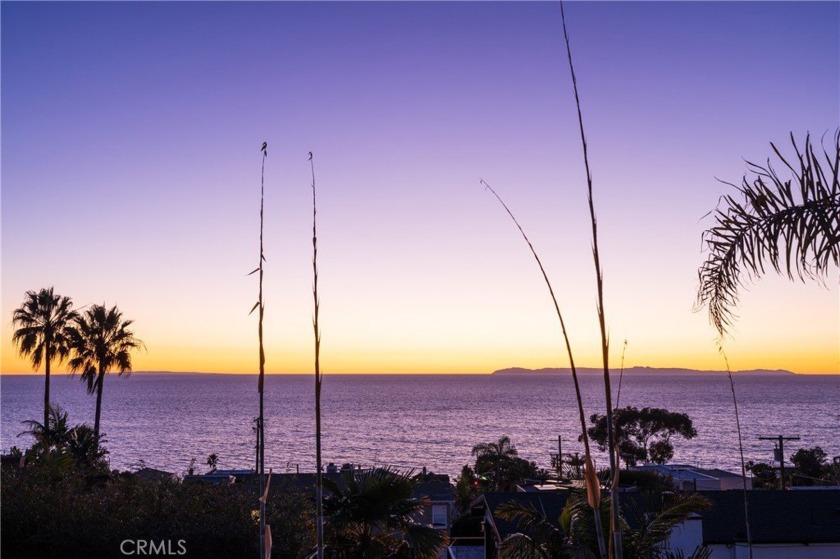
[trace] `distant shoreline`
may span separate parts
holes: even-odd
[[[719,370],[701,370],[685,368],[661,368],[642,366],[624,368],[624,374],[632,375],[647,374],[660,375],[667,374],[674,375],[697,374],[727,374],[727,371]],[[495,370],[492,375],[536,375],[571,374],[571,368],[552,368],[530,369],[518,367]],[[765,369],[736,370],[731,373],[740,375],[751,374],[769,376],[781,376],[798,375],[798,373],[782,369],[773,370]],[[581,375],[603,374],[603,368],[579,367],[575,370]],[[620,369],[612,368],[610,373],[619,373]]]
[[[530,369],[519,367],[512,367],[489,372],[468,373],[460,372],[443,373],[401,372],[375,372],[329,373],[324,376],[337,377],[476,377],[534,377],[558,375],[570,375],[570,368],[550,368]],[[726,371],[682,368],[663,368],[640,366],[624,368],[624,374],[631,376],[710,376],[726,374]],[[752,375],[768,377],[823,377],[840,376],[840,372],[797,373],[789,370],[751,369],[732,371],[733,375],[742,376]],[[167,376],[193,376],[197,377],[216,376],[232,376],[255,377],[259,374],[255,372],[212,372],[190,371],[144,371],[131,372],[131,376],[141,377],[154,375]],[[43,377],[43,372],[13,373],[0,372],[0,378],[23,377]],[[600,376],[603,372],[602,368],[588,367],[581,367],[576,370],[582,376]],[[310,377],[313,372],[296,372],[292,373],[266,372],[266,376],[299,377]],[[59,378],[70,376],[67,372],[53,372],[52,377]],[[617,376],[620,372],[620,368],[611,368],[611,376]]]

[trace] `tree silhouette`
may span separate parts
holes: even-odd
[[[472,455],[476,456],[475,473],[484,476],[489,476],[494,491],[508,490],[516,483],[528,477],[532,477],[537,473],[535,464],[519,457],[516,449],[508,436],[502,436],[497,441],[475,445],[472,450]]]
[[[819,155],[807,134],[804,143],[804,151],[800,151],[792,133],[790,138],[796,158],[784,157],[774,143],[770,144],[778,161],[790,176],[786,181],[768,159],[765,166],[747,162],[748,169],[740,185],[727,183],[739,192],[734,195],[725,195],[720,199],[724,207],[713,210],[715,225],[704,232],[702,238],[709,255],[698,271],[700,285],[695,308],[707,307],[711,321],[721,336],[727,332],[734,319],[733,309],[738,304],[738,290],[749,280],[763,275],[769,265],[778,274],[784,273],[791,279],[817,279],[825,275],[830,264],[840,265],[840,129],[834,133],[834,145],[830,150],[823,147]]]
[[[447,543],[446,533],[427,525],[418,523],[415,519],[425,506],[425,501],[412,496],[414,481],[412,477],[388,468],[375,468],[370,470],[342,470],[342,484],[324,478],[323,483],[330,493],[324,500],[325,527],[329,546],[337,558],[398,557],[421,559],[434,559]]]
[[[500,559],[557,559],[563,557],[592,557],[599,549],[598,536],[588,503],[581,494],[573,493],[569,497],[559,518],[552,520],[541,510],[532,505],[516,501],[501,504],[498,509],[499,517],[516,525],[518,531],[510,535],[502,542]],[[668,540],[674,528],[690,516],[710,507],[710,502],[698,494],[678,493],[660,498],[646,498],[644,508],[632,501],[623,506],[617,521],[621,529],[622,547],[626,556],[641,559],[663,559],[672,557],[663,547],[663,543]],[[607,497],[601,501],[599,514],[602,523],[608,520],[611,508],[611,499]],[[699,549],[691,557],[709,557]],[[632,523],[627,522],[626,516],[631,517]]]
[[[664,464],[672,458],[674,451],[671,437],[676,434],[688,440],[698,435],[688,415],[659,408],[637,408],[630,406],[614,410],[613,416],[615,428],[614,432],[619,455],[628,465],[635,465],[639,462],[652,462],[658,464]],[[589,418],[594,425],[588,429],[589,435],[599,446],[601,450],[607,449],[607,416],[599,414],[594,414]]]
[[[11,338],[22,356],[29,356],[34,369],[37,370],[43,361],[45,368],[44,413],[43,426],[49,423],[50,404],[50,385],[51,363],[55,358],[59,363],[68,356],[68,346],[66,332],[67,327],[78,315],[72,308],[72,300],[54,293],[54,287],[33,291],[26,291],[25,300],[21,306],[13,311],[13,323],[16,328]]]
[[[100,435],[100,423],[102,396],[105,376],[108,372],[115,371],[121,376],[130,374],[132,369],[131,352],[143,346],[143,342],[136,338],[128,328],[134,321],[122,319],[122,314],[115,306],[107,310],[104,305],[93,305],[83,314],[76,317],[73,325],[68,330],[69,343],[73,356],[67,364],[71,372],[81,372],[81,380],[86,383],[88,394],[96,393],[96,409],[94,427],[94,436],[98,442]]]

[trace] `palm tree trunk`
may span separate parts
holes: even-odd
[[[97,392],[96,405],[94,429],[94,438],[98,446],[99,443],[100,429],[100,419],[101,413],[102,395],[104,382],[104,371],[100,370],[97,380]]]
[[[48,426],[50,399],[50,376],[51,368],[50,370],[51,355],[49,342],[47,342],[45,349],[45,356],[46,360],[45,367],[45,381],[44,404],[44,420],[43,424],[46,429]]]

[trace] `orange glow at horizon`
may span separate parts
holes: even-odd
[[[486,351],[476,348],[474,353],[451,350],[434,352],[418,349],[403,349],[397,350],[381,350],[374,354],[360,350],[324,362],[325,374],[485,374],[508,367],[539,368],[569,367],[565,354],[537,347],[518,356],[509,350]],[[133,371],[148,371],[257,374],[256,349],[235,347],[228,348],[208,347],[165,347],[133,354]],[[796,354],[769,350],[756,352],[727,349],[732,370],[761,369],[784,369],[800,374],[839,374],[838,365],[825,354],[806,347]],[[724,362],[711,344],[707,352],[688,352],[666,351],[641,357],[636,350],[625,362],[625,367],[644,366],[660,368],[682,368],[702,370],[724,370]],[[311,352],[305,350],[282,353],[268,349],[267,354],[267,374],[307,374],[313,371]],[[43,374],[43,366],[34,372],[30,362],[21,358],[8,340],[3,342],[1,374]],[[579,367],[599,368],[601,364],[594,352],[579,361]],[[620,348],[612,347],[610,370],[617,372],[620,367]],[[52,364],[53,374],[66,374],[65,364]],[[283,366],[271,366],[282,362]]]

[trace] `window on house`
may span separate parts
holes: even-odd
[[[432,522],[433,526],[447,526],[447,509],[446,505],[438,504],[432,504]]]

